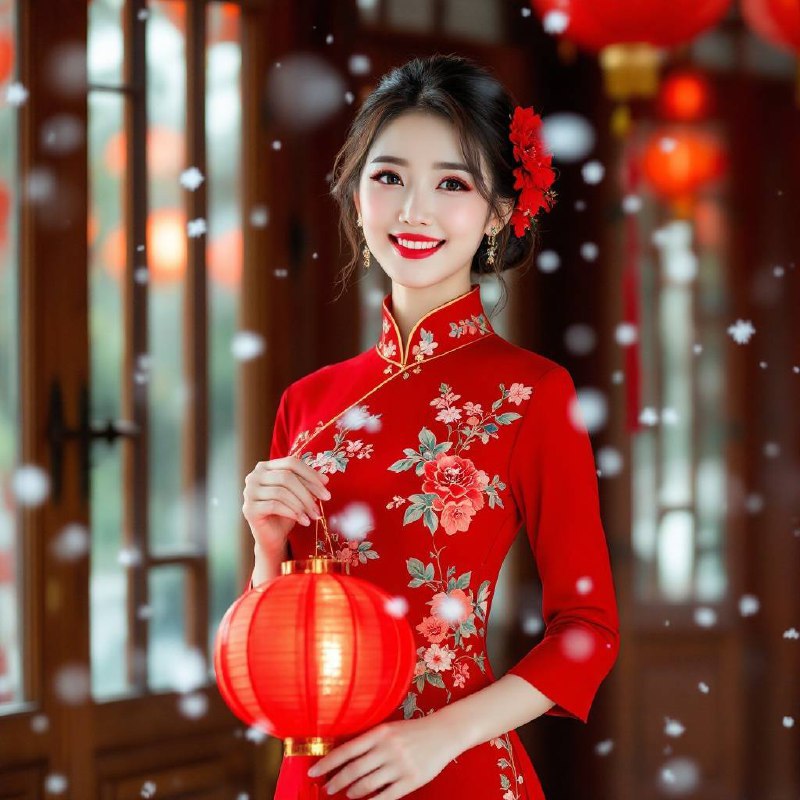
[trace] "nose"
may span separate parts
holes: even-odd
[[[429,217],[423,206],[420,192],[409,191],[406,195],[399,216],[399,221],[404,222],[410,225],[429,224]]]

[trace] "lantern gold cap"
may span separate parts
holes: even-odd
[[[349,566],[340,561],[329,558],[319,557],[312,557],[312,558],[296,560],[286,560],[281,563],[281,575],[309,573],[314,574],[349,574]]]
[[[283,740],[284,750],[284,756],[325,756],[332,748],[335,741],[331,738],[316,737],[302,738],[294,738],[288,737]]]

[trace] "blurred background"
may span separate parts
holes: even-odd
[[[0,0],[0,798],[270,798],[281,759],[281,743],[241,724],[220,699],[210,661],[216,625],[251,577],[253,539],[241,514],[243,478],[268,452],[277,400],[288,382],[372,346],[379,336],[381,300],[391,287],[380,269],[363,274],[335,304],[337,274],[348,258],[339,242],[337,208],[327,194],[333,160],[357,108],[384,72],[414,56],[453,51],[489,66],[523,104],[540,112],[558,173],[558,204],[544,219],[534,268],[507,278],[509,298],[491,319],[500,335],[564,364],[573,376],[593,444],[622,625],[621,657],[598,693],[588,725],[545,716],[519,729],[549,799],[640,800],[675,797],[727,800],[796,800],[800,795],[800,415],[800,2],[796,0],[323,0],[59,0]],[[524,530],[501,571],[488,638],[494,672],[503,673],[543,636],[540,589]],[[503,293],[492,276],[481,277],[481,297],[490,314]]]

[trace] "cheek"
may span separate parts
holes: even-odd
[[[390,197],[390,193],[382,190],[370,182],[361,189],[361,202],[365,212],[365,216],[371,219],[377,218],[382,219],[394,209],[395,205],[395,201]]]

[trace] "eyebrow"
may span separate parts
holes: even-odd
[[[433,162],[433,169],[446,169],[463,171],[472,174],[467,165],[467,164],[459,162]],[[373,159],[371,163],[382,162],[391,163],[407,167],[409,162],[405,159],[389,155],[379,155]]]

